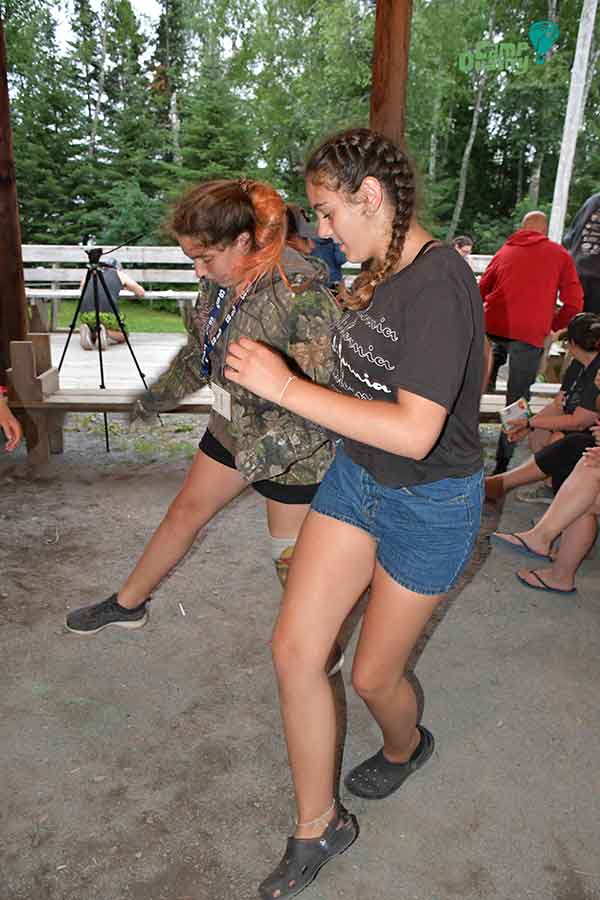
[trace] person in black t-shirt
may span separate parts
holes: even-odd
[[[272,645],[298,808],[298,822],[280,866],[259,887],[261,897],[271,900],[293,897],[314,879],[324,863],[347,848],[357,837],[358,823],[335,798],[335,713],[331,689],[320,670],[344,620],[366,587],[371,593],[354,660],[353,683],[381,729],[384,747],[346,775],[347,790],[361,797],[382,798],[397,790],[408,776],[431,758],[435,739],[418,721],[416,696],[404,673],[408,658],[427,621],[461,573],[478,534],[482,502],[482,457],[478,431],[479,403],[483,372],[483,311],[474,276],[454,250],[433,240],[414,218],[415,181],[405,153],[379,133],[357,128],[326,140],[312,156],[306,168],[307,195],[318,216],[320,237],[334,237],[351,262],[368,263],[349,290],[339,291],[345,314],[333,327],[332,342],[336,364],[329,389],[312,385],[267,347],[244,338],[229,346],[226,377],[340,435],[336,456],[312,504],[300,536]]]
[[[574,358],[566,372],[559,393],[551,403],[521,426],[511,429],[508,434],[509,440],[514,443],[528,436],[535,438],[530,444],[535,454],[520,465],[502,474],[490,476],[485,479],[486,499],[499,500],[511,489],[542,480],[547,477],[552,478],[553,491],[557,491],[568,476],[586,448],[595,445],[589,428],[597,422],[600,411],[600,392],[596,380],[600,367],[600,316],[590,313],[581,313],[572,318],[567,329],[568,349]],[[538,430],[542,431],[541,438],[537,439]]]
[[[563,241],[564,245],[573,257],[577,271],[584,293],[584,311],[600,314],[600,193],[596,193],[589,198],[578,211],[569,230],[565,235]]]

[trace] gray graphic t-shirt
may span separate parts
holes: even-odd
[[[344,438],[344,448],[354,461],[365,467],[379,483],[395,487],[473,474],[481,467],[482,459],[478,427],[483,358],[483,307],[473,273],[463,259],[449,247],[434,247],[407,267],[378,286],[369,308],[359,311],[347,311],[335,326],[332,341],[335,365],[330,383],[337,391],[363,399],[395,402],[398,389],[409,391],[443,406],[448,411],[448,418],[436,445],[424,460],[413,460]]]

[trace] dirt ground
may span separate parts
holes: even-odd
[[[278,860],[292,819],[292,800],[268,645],[270,630],[281,596],[271,564],[261,500],[251,490],[243,494],[202,533],[188,556],[155,594],[149,625],[136,632],[110,628],[94,638],[82,639],[65,633],[62,622],[68,609],[100,600],[118,588],[179,486],[203,428],[198,416],[165,416],[165,426],[129,433],[116,417],[111,418],[112,453],[104,453],[101,416],[71,416],[65,436],[66,451],[40,473],[27,472],[24,449],[1,460],[0,567],[1,664],[0,723],[4,777],[0,795],[1,853],[0,900],[244,900],[256,897],[256,884]],[[315,900],[395,898],[525,898],[531,892],[491,886],[500,879],[461,851],[463,840],[475,841],[480,824],[467,803],[461,839],[444,825],[434,850],[424,850],[419,835],[439,826],[436,797],[445,796],[443,781],[433,779],[429,803],[423,804],[420,781],[405,795],[414,830],[388,805],[382,818],[353,800],[369,821],[362,852],[334,873],[329,866],[309,895]],[[377,748],[376,730],[356,700],[351,700],[355,736],[348,752],[353,762]],[[480,542],[463,585],[472,579],[488,553],[485,536],[496,525],[496,511],[488,510]],[[373,885],[373,869],[386,857],[395,868]],[[552,895],[562,900],[589,900],[595,895],[582,891]],[[489,452],[496,434],[491,427],[483,434]],[[347,706],[341,678],[337,690],[342,711]]]

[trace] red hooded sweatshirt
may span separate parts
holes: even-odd
[[[572,258],[562,246],[536,231],[528,229],[520,229],[512,235],[494,256],[480,280],[479,287],[484,303],[486,330],[487,334],[524,342],[541,348],[548,333],[565,327],[574,315],[583,309],[583,291]],[[560,309],[556,308],[558,294],[563,305]]]

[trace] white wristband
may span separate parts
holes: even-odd
[[[291,374],[286,381],[281,391],[277,401],[278,405],[281,405],[283,397],[285,393],[291,382],[297,379],[297,376]]]

